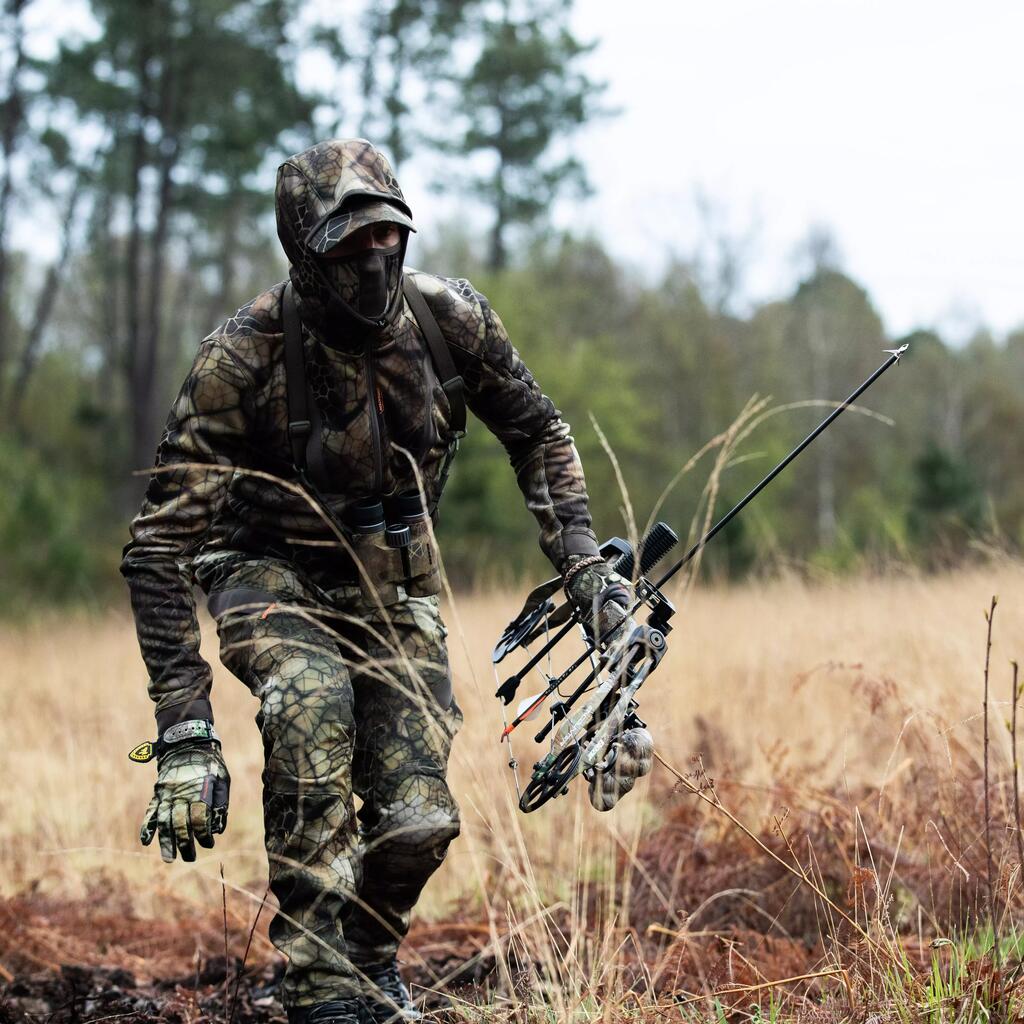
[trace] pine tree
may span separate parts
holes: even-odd
[[[376,140],[388,153],[397,170],[425,140],[425,133],[413,125],[414,106],[410,96],[432,97],[438,82],[447,78],[453,49],[466,25],[469,14],[480,6],[480,0],[382,0],[368,5],[363,17],[365,36],[360,78],[363,104],[361,133]]]
[[[448,149],[471,158],[480,152],[489,155],[492,168],[460,184],[490,207],[493,216],[488,259],[492,269],[502,269],[508,261],[508,231],[515,225],[529,224],[548,211],[556,198],[565,193],[585,194],[588,187],[582,163],[572,155],[556,155],[570,137],[599,112],[597,100],[605,88],[579,68],[583,59],[597,44],[580,42],[569,29],[568,21],[571,4],[568,0],[504,0],[498,16],[485,18],[478,27],[482,46],[469,72],[457,81],[461,93],[456,108],[460,126]]]

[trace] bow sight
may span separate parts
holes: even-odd
[[[569,601],[556,604],[555,596],[563,586],[559,576],[533,589],[519,614],[505,629],[492,652],[497,680],[497,665],[512,652],[544,638],[541,646],[518,671],[500,684],[495,694],[506,706],[511,704],[525,676],[536,669],[545,683],[543,692],[520,703],[513,721],[506,721],[501,740],[507,740],[521,811],[529,812],[567,791],[569,783],[580,773],[587,779],[613,770],[621,737],[630,729],[645,727],[637,714],[636,692],[663,659],[675,607],[661,589],[847,408],[906,352],[908,345],[889,351],[889,358],[859,386],[674,564],[654,583],[646,577],[679,540],[668,524],[657,522],[639,545],[639,565],[632,545],[616,537],[608,541],[599,550],[616,574],[634,581],[635,602],[627,615],[592,641]],[[511,732],[534,716],[551,695],[558,694],[548,709],[548,719],[533,739],[540,744],[550,738],[549,752],[535,763],[529,783],[521,789],[515,757],[511,754]],[[550,656],[557,644],[577,626],[585,651],[557,676],[551,671]],[[570,693],[562,694],[560,687],[583,666],[587,666],[584,676]],[[638,625],[633,617],[646,607],[646,622]],[[589,692],[589,697],[578,710],[575,705]]]

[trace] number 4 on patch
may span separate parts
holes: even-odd
[[[137,763],[146,763],[152,760],[155,756],[154,745],[151,741],[144,741],[132,749],[129,753],[129,759]]]

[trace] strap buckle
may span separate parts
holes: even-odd
[[[303,420],[289,421],[287,429],[290,440],[305,440],[310,436],[312,429],[311,420],[305,419]]]

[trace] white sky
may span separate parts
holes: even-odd
[[[581,38],[601,40],[590,60],[591,74],[610,83],[605,102],[622,113],[589,126],[575,141],[576,152],[585,162],[597,194],[582,204],[561,204],[555,220],[596,231],[620,257],[657,272],[670,252],[691,254],[701,238],[694,197],[698,188],[720,205],[734,234],[754,237],[745,288],[758,300],[784,294],[795,283],[794,248],[814,222],[834,230],[847,271],[866,286],[893,334],[933,324],[957,341],[982,322],[1001,334],[1024,323],[1024,202],[1021,191],[1024,145],[1021,114],[1024,97],[1024,3],[1013,0],[717,0],[576,0],[575,24]],[[451,211],[429,194],[417,164],[402,169],[403,185],[424,230]],[[61,4],[61,19],[66,25],[74,5]]]
[[[585,207],[584,219],[637,261],[662,247],[692,248],[695,229],[693,193],[696,185],[728,208],[737,234],[760,224],[749,287],[758,296],[778,294],[793,283],[792,249],[813,221],[833,227],[848,271],[867,287],[892,332],[902,332],[921,324],[940,324],[954,334],[972,314],[1001,333],[1024,323],[1024,4],[1014,0],[888,0],[721,0],[717,2],[682,0],[578,0],[577,24],[582,36],[602,40],[592,62],[594,73],[609,80],[609,102],[625,109],[621,116],[590,128],[581,148],[599,192]]]

